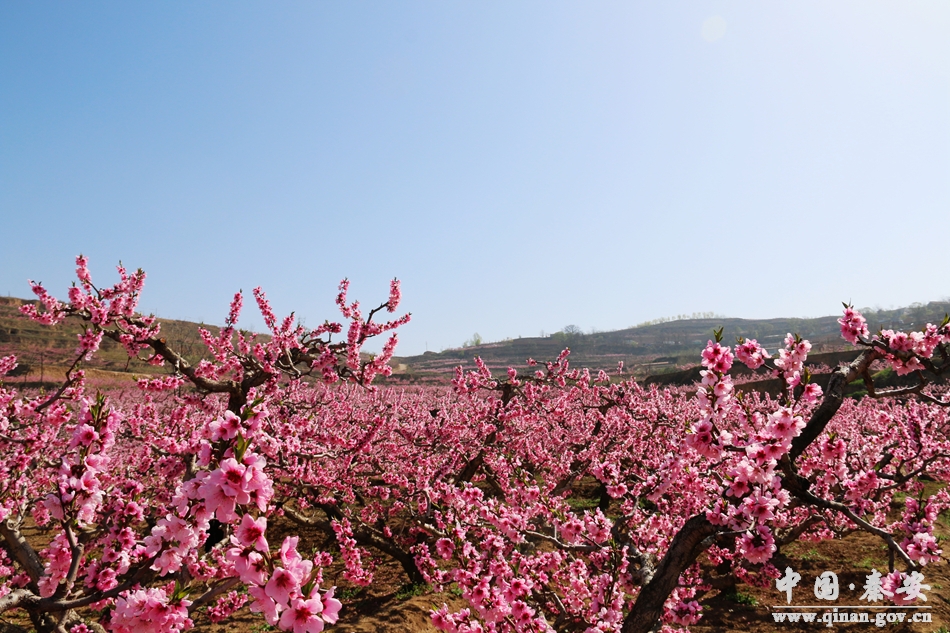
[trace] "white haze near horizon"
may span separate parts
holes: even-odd
[[[610,331],[660,317],[704,311],[746,318],[833,315],[843,301],[888,308],[950,296],[943,241],[950,230],[950,2],[734,2],[668,3],[546,2],[408,3],[2,3],[0,10],[0,293],[26,297],[29,277],[65,296],[77,253],[87,254],[96,280],[111,284],[118,260],[149,273],[141,308],[164,317],[221,323],[234,291],[246,291],[244,326],[262,328],[249,291],[262,285],[280,316],[293,311],[309,325],[334,317],[336,284],[344,276],[367,307],[386,298],[389,278],[399,277],[413,322],[401,330],[399,356],[458,346],[478,331],[486,341],[556,332],[568,324]]]

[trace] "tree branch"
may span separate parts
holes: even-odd
[[[853,361],[847,365],[843,365],[833,372],[823,396],[821,404],[816,408],[801,434],[793,439],[789,457],[792,463],[803,453],[812,442],[816,440],[839,409],[844,399],[844,392],[848,384],[860,377],[867,371],[873,361],[881,357],[882,353],[877,348],[867,348]]]
[[[43,576],[44,568],[36,552],[23,537],[18,528],[11,520],[0,522],[0,533],[6,542],[8,551],[17,562],[29,576],[34,584]]]
[[[709,522],[704,513],[691,517],[675,535],[666,554],[660,562],[652,578],[641,590],[635,603],[623,622],[622,633],[649,633],[662,615],[665,602],[677,584],[681,575],[713,542],[708,538],[723,529]]]

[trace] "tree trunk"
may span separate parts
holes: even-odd
[[[690,518],[674,537],[666,554],[660,562],[652,578],[642,589],[633,607],[623,622],[622,633],[648,633],[653,630],[663,613],[664,604],[672,591],[677,585],[680,576],[711,544],[709,537],[723,529],[709,522],[703,513]]]

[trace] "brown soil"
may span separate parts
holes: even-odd
[[[873,567],[884,573],[888,570],[887,553],[880,539],[861,531],[843,539],[815,543],[799,542],[787,547],[783,554],[771,562],[782,571],[787,565],[803,577],[793,592],[792,605],[814,605],[823,601],[816,599],[813,592],[815,578],[823,572],[830,571],[837,573],[840,591],[838,600],[825,603],[829,606],[814,612],[831,611],[837,606],[862,604],[860,599],[867,576]],[[705,601],[705,615],[700,623],[690,628],[693,633],[759,633],[813,629],[817,626],[825,628],[827,624],[775,623],[771,606],[786,604],[785,594],[778,592],[773,583],[771,587],[762,589],[740,584],[737,592],[739,599],[727,597],[718,592],[711,592]],[[921,570],[932,590],[924,592],[929,600],[923,604],[931,607],[932,622],[925,624],[889,624],[884,628],[889,631],[932,633],[950,625],[950,569],[945,561],[935,565],[928,565]],[[873,624],[855,624],[833,623],[832,628],[837,631],[866,631],[878,628]],[[884,609],[872,609],[872,619]],[[840,608],[839,611],[868,611]],[[908,613],[922,610],[906,609]],[[853,582],[855,590],[848,589]],[[943,527],[944,535],[950,531]],[[792,611],[786,608],[775,611]]]

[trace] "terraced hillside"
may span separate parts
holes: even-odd
[[[14,371],[14,377],[23,382],[50,383],[60,381],[67,366],[74,360],[77,347],[77,335],[81,330],[79,324],[69,320],[57,326],[51,327],[30,321],[19,313],[19,307],[29,301],[23,299],[0,297],[0,356],[14,354],[18,357],[19,365]],[[131,379],[133,374],[164,373],[165,369],[141,363],[131,363],[122,347],[110,340],[105,339],[97,356],[86,365],[95,376],[111,376],[119,380]],[[199,324],[192,322],[160,319],[163,334],[171,344],[191,361],[201,359],[205,349],[198,334]],[[216,333],[218,328],[214,326],[203,326]]]
[[[571,361],[574,366],[616,372],[619,363],[623,361],[626,373],[639,377],[668,375],[668,381],[684,381],[682,373],[696,365],[701,350],[715,328],[723,327],[725,340],[731,343],[736,337],[755,338],[773,352],[788,332],[799,333],[813,342],[813,360],[831,365],[838,361],[837,353],[851,349],[841,340],[836,315],[812,319],[780,318],[764,320],[744,319],[685,319],[609,332],[583,334],[558,332],[549,336],[520,338],[414,356],[396,357],[392,362],[395,372],[389,383],[444,383],[452,377],[456,366],[470,365],[474,356],[480,356],[494,369],[500,370],[509,366],[523,367],[529,357],[540,361],[553,359],[567,346],[571,351]],[[67,322],[53,328],[34,323],[21,316],[18,308],[28,300],[0,297],[0,356],[15,353],[21,362],[15,373],[24,382],[52,382],[60,379],[66,366],[72,362],[77,345],[78,324]],[[933,302],[892,310],[864,311],[872,330],[880,328],[915,328],[930,322],[939,322],[950,309],[950,302]],[[165,369],[140,363],[130,364],[123,349],[112,341],[103,340],[101,353],[87,366],[94,372],[121,380],[143,373],[163,373]],[[216,333],[217,327],[185,321],[160,319],[163,334],[172,346],[194,362],[200,359],[205,352],[197,329],[203,326]]]
[[[696,365],[700,352],[715,328],[724,327],[724,340],[730,343],[738,336],[755,339],[772,351],[781,346],[786,333],[797,333],[813,342],[813,354],[843,351],[851,348],[841,339],[836,315],[811,319],[781,318],[762,320],[730,318],[724,319],[686,319],[616,331],[587,334],[567,334],[562,331],[546,337],[521,338],[394,359],[395,379],[412,382],[421,381],[436,382],[449,379],[458,365],[468,364],[478,355],[492,368],[523,367],[526,359],[544,360],[553,359],[566,347],[570,348],[572,365],[615,372],[620,361],[624,363],[626,372],[638,377],[676,372]],[[933,302],[892,310],[864,311],[872,330],[892,328],[908,329],[924,325],[928,322],[938,323],[950,309],[950,302]]]

